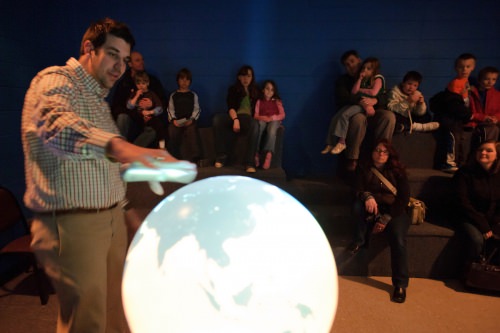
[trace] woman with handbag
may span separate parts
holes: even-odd
[[[367,163],[358,165],[356,176],[356,198],[354,206],[354,213],[357,219],[356,237],[354,242],[347,248],[352,254],[356,254],[362,247],[367,245],[371,233],[380,233],[385,232],[387,236],[391,254],[392,282],[394,289],[391,301],[399,303],[405,302],[409,280],[407,250],[407,242],[406,238],[410,224],[410,219],[406,211],[410,195],[410,190],[405,168],[399,160],[399,155],[389,141],[383,139],[378,141],[371,154],[371,158]]]
[[[468,239],[467,253],[466,262],[471,262],[477,259],[481,255],[486,242],[491,243],[500,236],[500,164],[498,161],[498,154],[500,150],[500,143],[492,140],[484,142],[476,149],[474,159],[468,164],[460,168],[453,178],[455,188],[455,192],[457,196],[458,220],[464,231]]]

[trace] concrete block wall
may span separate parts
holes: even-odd
[[[322,149],[329,120],[335,110],[333,94],[335,79],[343,70],[338,60],[343,51],[357,48],[363,57],[379,56],[388,87],[396,85],[407,70],[420,70],[425,78],[421,89],[427,98],[442,89],[453,76],[453,60],[461,52],[474,52],[478,58],[478,67],[489,65],[500,67],[499,21],[497,16],[499,5],[497,1],[487,0],[471,5],[469,1],[457,0],[408,2],[374,1],[339,2],[326,0],[275,0],[237,1],[223,0],[215,2],[195,0],[165,2],[154,0],[140,2],[125,0],[87,1],[85,6],[76,6],[70,1],[46,1],[42,6],[37,0],[0,4],[0,45],[3,52],[0,61],[0,137],[2,141],[0,155],[4,164],[0,170],[0,183],[13,189],[19,195],[23,192],[24,180],[19,129],[24,94],[32,77],[40,70],[50,65],[63,64],[71,56],[77,57],[82,34],[90,21],[107,16],[127,22],[137,38],[136,49],[144,55],[147,69],[160,78],[168,92],[175,90],[175,72],[187,65],[193,72],[193,90],[199,94],[202,111],[200,122],[201,127],[210,126],[212,115],[225,110],[225,95],[228,87],[235,79],[235,73],[243,63],[254,66],[258,82],[271,77],[278,83],[287,115],[284,124],[286,128],[283,150],[283,166],[289,176],[303,176],[329,174],[336,163],[335,159],[325,159],[317,153]]]

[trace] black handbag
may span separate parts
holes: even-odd
[[[478,260],[471,263],[466,272],[465,277],[465,285],[472,288],[485,290],[496,291],[500,291],[500,266],[492,264],[491,260],[498,249],[499,248],[495,248],[487,258],[483,256]]]

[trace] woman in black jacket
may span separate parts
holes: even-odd
[[[472,261],[478,258],[482,251],[486,241],[495,239],[500,237],[500,164],[498,161],[498,153],[500,149],[500,143],[495,141],[486,141],[479,146],[475,152],[475,157],[471,163],[460,168],[453,178],[457,199],[458,215],[459,221],[469,239],[469,243],[467,249],[467,261]]]
[[[252,67],[247,65],[243,65],[238,72],[236,82],[228,89],[227,100],[228,113],[216,114],[213,120],[213,124],[215,135],[215,140],[216,158],[215,167],[220,168],[224,166],[227,161],[228,153],[232,151],[232,147],[237,134],[249,135],[248,148],[246,155],[246,172],[256,172],[255,157],[258,132],[258,127],[254,118],[255,104],[260,96],[260,91],[255,81],[255,75]]]
[[[394,291],[391,300],[398,303],[403,303],[406,298],[406,288],[408,287],[409,279],[406,236],[410,225],[410,220],[406,210],[410,195],[410,190],[405,168],[399,161],[399,155],[388,140],[383,139],[378,141],[371,155],[371,159],[365,164],[360,164],[356,171],[356,198],[354,206],[354,213],[357,219],[356,238],[349,248],[351,254],[357,253],[362,247],[367,245],[369,234],[385,232],[387,236],[391,254],[392,283],[394,287]],[[377,174],[378,171],[390,184],[386,184]]]

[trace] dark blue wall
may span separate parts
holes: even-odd
[[[227,87],[234,81],[237,69],[244,63],[254,66],[258,82],[270,77],[278,83],[287,113],[284,155],[284,167],[290,176],[317,175],[329,173],[335,165],[335,157],[320,155],[330,117],[334,114],[333,83],[342,70],[338,58],[344,50],[356,48],[363,57],[374,56],[379,58],[389,87],[396,85],[407,70],[421,71],[425,78],[421,88],[427,99],[442,88],[453,76],[453,61],[462,52],[473,52],[478,58],[477,68],[489,65],[500,67],[500,0],[464,1],[389,1],[285,0],[217,1],[195,0],[173,1],[88,0],[83,2],[57,0],[33,1],[2,1],[0,8],[0,99],[0,130],[2,165],[0,169],[0,184],[13,188],[19,196],[24,190],[22,155],[19,132],[21,111],[25,91],[36,72],[49,65],[62,64],[71,56],[77,57],[81,36],[91,20],[107,16],[127,22],[135,34],[138,49],[145,57],[147,69],[159,76],[168,91],[175,89],[175,73],[183,66],[189,67],[194,75],[192,88],[199,94],[202,111],[201,126],[209,126],[213,113],[225,111],[225,95]]]

